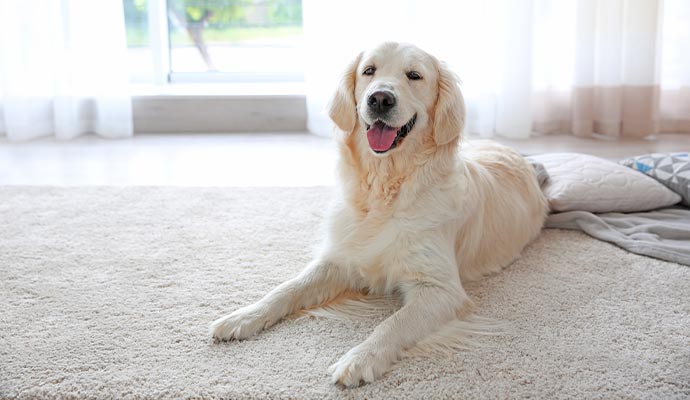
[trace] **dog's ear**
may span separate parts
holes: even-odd
[[[449,143],[460,135],[464,127],[465,117],[465,106],[463,97],[459,87],[459,80],[455,74],[449,69],[445,63],[437,61],[439,77],[438,80],[438,96],[435,109],[434,118],[434,140],[437,145],[444,145]]]
[[[338,128],[344,132],[349,134],[353,131],[357,120],[356,100],[354,92],[358,66],[362,56],[361,52],[354,60],[350,62],[343,74],[339,85],[335,93],[329,103],[328,110],[329,116]]]

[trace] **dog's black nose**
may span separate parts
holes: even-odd
[[[368,106],[374,111],[380,113],[384,113],[388,111],[395,106],[396,102],[395,98],[392,93],[385,91],[377,91],[370,95],[367,101]]]

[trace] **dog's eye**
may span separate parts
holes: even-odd
[[[368,66],[363,72],[363,75],[374,75],[376,68],[372,66]]]
[[[422,79],[422,75],[415,71],[411,71],[406,74],[409,80],[420,80]]]

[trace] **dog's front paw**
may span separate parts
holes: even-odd
[[[261,331],[268,325],[270,320],[266,312],[262,312],[261,307],[255,304],[240,309],[213,322],[210,327],[210,333],[215,341],[240,340],[245,339]]]
[[[328,369],[328,373],[332,375],[332,379],[333,383],[342,385],[349,388],[356,387],[362,384],[370,383],[379,378],[387,371],[396,360],[397,356],[393,353],[389,351],[379,350],[370,348],[364,345],[360,345],[353,348]]]

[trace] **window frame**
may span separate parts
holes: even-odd
[[[167,0],[147,0],[147,15],[149,31],[149,45],[152,53],[153,67],[153,84],[157,85],[161,85],[170,83],[170,53],[169,30],[167,12]]]

